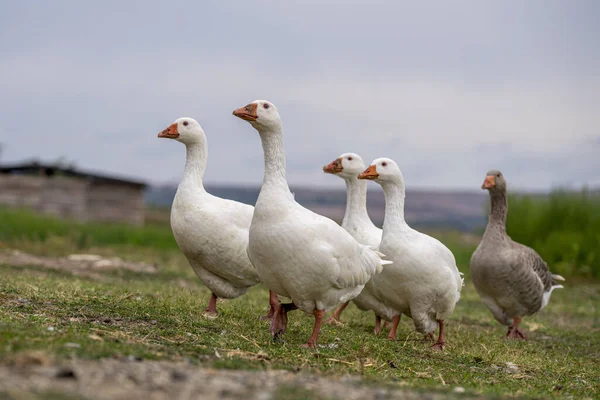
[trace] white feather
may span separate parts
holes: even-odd
[[[265,160],[265,174],[249,233],[248,254],[262,281],[271,290],[281,295],[292,299],[299,309],[311,314],[316,309],[327,311],[339,304],[358,296],[371,277],[379,271],[385,263],[377,253],[356,241],[350,234],[333,221],[309,210],[297,203],[289,189],[285,176],[285,156],[281,123],[276,107],[270,103],[270,107],[257,109],[258,120],[253,125],[261,135]]]
[[[550,289],[550,290],[543,293],[542,300],[542,305],[540,309],[540,310],[546,307],[550,300],[551,294],[553,291],[554,290],[560,288],[565,288],[561,285],[553,285]]]
[[[206,137],[200,125],[191,118],[181,118],[176,121],[180,134],[179,141],[187,146],[187,158],[183,176],[176,193],[171,210],[171,227],[176,241],[200,280],[214,293],[221,298],[235,298],[246,292],[248,288],[259,282],[258,274],[248,258],[246,251],[249,230],[254,208],[248,205],[214,196],[206,192],[202,185],[202,179],[206,165],[207,148]],[[182,120],[187,120],[186,126],[181,124]]]
[[[428,334],[438,326],[437,320],[447,319],[453,312],[454,308],[460,297],[463,281],[451,251],[439,241],[409,227],[404,220],[404,184],[401,172],[394,161],[387,159],[377,159],[371,163],[376,167],[378,177],[375,181],[383,186],[386,202],[386,211],[382,239],[379,249],[386,254],[393,264],[385,268],[382,273],[373,277],[372,281],[384,303],[389,307],[412,318],[417,331]]]

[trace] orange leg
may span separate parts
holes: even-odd
[[[213,293],[212,293],[210,298],[209,303],[205,311],[207,314],[211,314],[215,315],[218,313],[216,307],[217,300],[217,296]]]
[[[315,320],[313,331],[311,335],[308,340],[307,344],[302,345],[302,347],[309,348],[313,348],[317,346],[321,323],[325,312],[324,310],[314,309],[313,313]]]
[[[268,313],[264,316],[262,318],[263,320],[272,319],[273,316],[275,312],[276,307],[280,304],[280,301],[276,293],[270,290],[269,291],[269,297],[270,309]]]
[[[392,320],[392,327],[389,333],[388,338],[390,340],[395,340],[396,338],[397,332],[397,328],[400,321],[401,315],[396,315],[398,316],[394,316]]]
[[[525,334],[518,328],[519,322],[520,324],[521,318],[519,317],[515,317],[513,323],[513,325],[509,330],[506,336],[506,338],[512,339],[523,340],[527,340],[527,338]]]
[[[326,322],[327,324],[340,325],[341,323],[341,315],[344,310],[348,305],[349,301],[345,303],[344,303],[337,308],[331,318],[329,318]]]
[[[433,349],[438,350],[444,350],[445,345],[444,332],[444,321],[442,320],[438,320],[439,328],[439,334],[437,342],[432,346]]]
[[[377,335],[379,335],[381,331],[381,317],[376,315],[375,322],[374,334]]]
[[[287,312],[298,309],[294,303],[288,303],[286,304],[280,304],[276,305],[272,320],[271,322],[270,331],[273,337],[276,338],[285,332],[287,327]]]

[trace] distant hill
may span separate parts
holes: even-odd
[[[409,190],[406,197],[405,214],[408,223],[416,227],[452,229],[468,232],[483,227],[487,219],[485,212],[485,208],[488,196],[483,192],[455,191],[433,191]],[[337,190],[306,188],[291,188],[297,202],[314,211],[340,222],[343,218],[346,201],[346,195],[345,190]],[[214,195],[254,205],[258,196],[260,187],[210,186],[206,186],[207,190]],[[147,205],[159,207],[170,207],[177,187],[173,185],[150,186],[146,192],[145,198]],[[367,207],[370,215],[375,224],[381,226],[383,221],[385,200],[382,191],[370,191],[368,195]]]

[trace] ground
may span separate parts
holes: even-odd
[[[290,323],[283,341],[272,341],[266,323],[259,318],[268,310],[267,289],[258,285],[241,298],[217,303],[220,314],[215,320],[202,317],[209,296],[178,251],[128,246],[90,247],[84,252],[98,257],[66,257],[75,251],[69,243],[58,242],[21,243],[17,253],[13,244],[0,247],[0,398],[61,398],[67,394],[77,399],[148,398],[241,398],[370,398],[377,399],[396,398],[495,397],[500,396],[533,397],[599,398],[600,388],[600,283],[570,280],[563,289],[554,292],[549,306],[538,315],[522,321],[530,339],[526,342],[504,340],[506,329],[495,322],[477,296],[468,277],[468,259],[473,243],[451,244],[461,271],[467,273],[464,292],[452,318],[447,323],[447,349],[442,353],[431,350],[406,317],[401,322],[397,342],[373,335],[374,318],[371,313],[359,312],[352,304],[342,316],[343,326],[324,326],[317,350],[300,348],[312,330],[312,317],[297,311],[290,314]]]

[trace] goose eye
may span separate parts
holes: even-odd
[[[269,104],[265,103],[263,106],[264,109],[268,109],[269,108]]]
[[[350,161],[354,159],[351,157],[346,158]]]
[[[502,175],[499,173],[495,176],[500,177]]]
[[[183,124],[184,126],[188,126],[189,123],[186,121],[184,121]]]
[[[380,164],[384,167],[388,166],[387,165],[387,162],[383,162]]]

